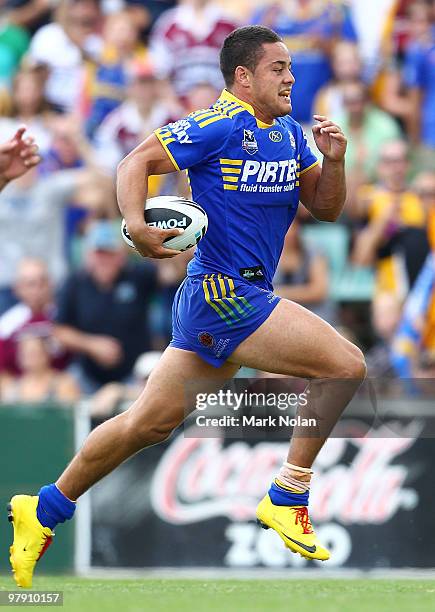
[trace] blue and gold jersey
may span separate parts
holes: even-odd
[[[217,272],[258,282],[261,286],[269,288],[282,250],[285,235],[296,213],[299,200],[299,177],[318,163],[308,145],[300,125],[288,115],[276,119],[272,125],[266,125],[255,118],[253,108],[225,89],[218,101],[208,109],[196,111],[185,118],[158,129],[155,133],[177,170],[188,169],[193,199],[206,210],[209,220],[207,235],[202,239],[188,268],[188,274],[192,276]]]

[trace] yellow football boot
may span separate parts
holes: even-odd
[[[36,564],[51,543],[54,533],[50,528],[42,526],[37,517],[36,510],[38,502],[38,496],[20,495],[13,496],[8,506],[8,520],[13,523],[14,533],[13,543],[10,549],[10,561],[15,581],[19,587],[31,588],[34,568]]]
[[[266,495],[259,504],[256,511],[257,521],[264,529],[272,528],[276,531],[289,549],[308,559],[326,560],[330,558],[330,553],[320,544],[312,527],[306,506],[286,506],[274,505],[271,500],[269,494]]]

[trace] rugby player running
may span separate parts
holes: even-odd
[[[221,381],[232,377],[241,365],[273,373],[306,378],[320,385],[315,404],[298,408],[301,417],[317,412],[323,423],[316,437],[295,429],[286,461],[257,509],[257,517],[264,527],[274,528],[289,549],[311,559],[328,560],[330,552],[317,540],[307,510],[312,465],[334,424],[364,378],[366,371],[363,353],[322,320],[299,305],[273,294],[271,283],[287,231],[300,201],[318,221],[336,221],[345,203],[344,157],[347,141],[339,127],[325,117],[314,115],[313,137],[324,159],[321,167],[310,150],[300,125],[291,118],[291,92],[294,82],[288,50],[277,33],[263,26],[249,26],[237,29],[226,38],[221,53],[221,69],[227,86],[214,106],[157,130],[123,160],[118,169],[118,202],[137,250],[145,257],[164,258],[179,254],[162,246],[164,240],[181,232],[146,227],[143,212],[149,176],[188,168],[193,199],[205,209],[209,218],[209,228],[188,268],[188,276],[178,290],[173,307],[173,338],[140,396],[127,411],[107,421],[93,431],[56,483],[42,487],[38,496],[17,495],[12,498],[9,512],[15,528],[10,560],[18,586],[31,587],[34,565],[51,540],[53,528],[73,516],[76,500],[94,484],[139,450],[165,440],[183,419],[190,406],[184,396],[187,382],[200,379]],[[347,385],[334,384],[334,379],[347,380]]]

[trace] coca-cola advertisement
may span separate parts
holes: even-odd
[[[297,567],[316,568],[433,567],[433,554],[430,547],[423,545],[429,533],[434,533],[432,468],[435,463],[435,445],[430,437],[423,437],[424,419],[415,414],[405,422],[395,417],[367,427],[368,418],[343,418],[339,432],[328,440],[315,462],[310,498],[310,514],[320,540],[331,549],[331,559],[325,563],[308,561],[286,549],[276,533],[257,526],[254,509],[269,487],[287,454],[288,442],[275,440],[225,437],[225,431],[216,430],[213,437],[198,437],[195,423],[178,429],[169,441],[141,452],[100,483],[92,492],[92,565],[111,567],[178,567],[274,568]]]

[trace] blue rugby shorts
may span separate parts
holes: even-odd
[[[240,279],[234,279],[224,274],[216,273],[187,277],[181,284],[175,296],[172,309],[172,334],[171,347],[192,351],[196,353],[207,362],[216,367],[220,367],[234,351],[240,343],[255,331],[269,316],[281,299],[271,291]]]

